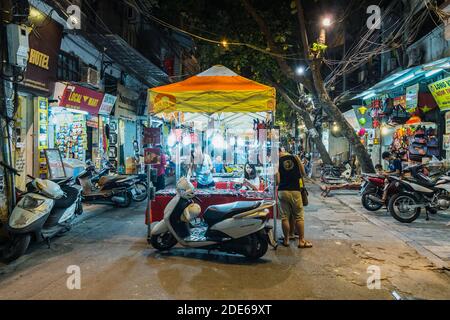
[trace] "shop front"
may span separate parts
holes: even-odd
[[[128,88],[119,84],[117,89],[118,93],[117,101],[114,113],[114,117],[111,121],[113,130],[117,137],[117,141],[112,150],[110,158],[117,162],[119,173],[127,174],[136,173],[138,168],[139,160],[136,156],[135,147],[136,143],[141,139],[138,135],[138,128],[137,105],[139,97],[139,94]]]
[[[57,83],[54,96],[58,101],[57,105],[49,107],[48,141],[48,147],[59,149],[63,159],[75,159],[83,162],[90,160],[97,163],[100,155],[99,134],[99,120],[98,115],[104,98],[104,94],[91,89],[68,83]]]

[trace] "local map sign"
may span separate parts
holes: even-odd
[[[429,85],[429,89],[438,105],[442,112],[443,111],[449,111],[450,109],[450,77],[447,78],[442,80],[431,84]]]

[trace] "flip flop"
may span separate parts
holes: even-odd
[[[299,243],[298,248],[304,249],[307,248],[312,248],[313,246],[311,242],[307,241],[306,241],[302,244],[304,245],[300,245]]]
[[[290,247],[290,244],[287,244],[287,246],[284,242],[284,239],[281,239],[281,241],[279,241],[280,244],[285,247]]]

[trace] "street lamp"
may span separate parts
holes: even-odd
[[[332,23],[332,21],[330,17],[324,17],[322,21],[322,26],[328,28],[326,27],[330,27]]]
[[[297,75],[301,76],[304,75],[305,71],[305,68],[302,66],[298,66],[300,67],[297,67],[296,71]]]
[[[325,45],[326,43],[326,29],[332,25],[332,21],[330,17],[327,16],[322,19],[322,25],[320,33],[319,43]]]

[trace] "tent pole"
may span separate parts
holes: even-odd
[[[272,159],[273,175],[273,188],[272,193],[275,201],[275,205],[273,208],[274,229],[274,241],[277,242],[278,240],[277,234],[278,234],[277,228],[278,224],[278,199],[277,194],[276,175],[274,163],[278,162],[278,159]],[[271,130],[274,129],[275,119],[275,114],[272,110],[271,115]],[[274,146],[273,142],[274,142],[272,133],[271,135],[271,145],[272,149]],[[278,152],[275,153],[278,154]]]
[[[145,164],[147,176],[147,187],[148,185],[147,192],[147,210],[148,216],[147,235],[147,239],[148,243],[150,243],[151,235],[151,225],[152,221],[151,204],[152,199],[151,198],[151,194],[152,192],[150,191],[153,186],[151,179],[151,165],[147,164]],[[147,119],[149,128],[153,127],[152,126],[152,117],[151,112],[148,112],[148,114]],[[145,148],[144,150],[144,158],[145,156]]]

